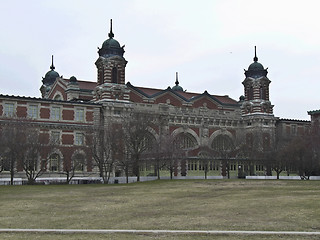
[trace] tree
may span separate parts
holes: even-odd
[[[317,153],[318,149],[316,142],[315,135],[314,137],[312,133],[307,136],[305,135],[301,136],[297,136],[287,143],[284,153],[282,155],[281,159],[277,160],[285,163],[287,167],[294,168],[302,179],[309,179],[311,175],[315,175],[320,174],[319,158]]]
[[[209,164],[212,159],[210,156],[210,154],[206,151],[201,151],[199,155],[199,159],[201,163],[201,167],[204,172],[205,179],[207,179],[207,177],[209,169]],[[199,170],[201,170],[200,167],[199,165]]]
[[[158,164],[158,169],[165,167],[170,173],[170,179],[173,179],[174,171],[177,165],[177,161],[182,159],[185,155],[185,151],[182,147],[182,145],[181,138],[174,138],[172,135],[168,134],[162,134],[160,137],[158,155],[157,166]]]
[[[151,116],[145,113],[135,112],[127,116],[122,120],[122,125],[124,138],[124,142],[125,148],[127,152],[124,156],[128,156],[132,164],[133,172],[137,177],[137,181],[140,181],[140,167],[142,159],[141,158],[143,153],[149,149],[152,145],[153,139],[150,138],[150,134],[149,129],[151,126],[153,120]]]
[[[26,119],[21,118],[13,119],[5,125],[2,126],[1,131],[1,144],[2,152],[1,156],[3,164],[2,163],[3,168],[8,169],[10,173],[10,184],[13,185],[14,176],[19,167],[23,169],[23,163],[26,156],[27,147],[28,143],[27,138],[28,130],[30,127],[30,125]]]
[[[93,158],[98,166],[100,177],[102,177],[104,183],[108,183],[112,172],[114,168],[116,158],[119,157],[119,152],[123,135],[121,129],[121,125],[112,121],[101,127],[94,128],[92,134],[89,135],[90,139],[89,143]]]
[[[48,153],[52,147],[51,143],[46,143],[45,139],[41,134],[39,129],[32,127],[28,127],[30,128],[25,129],[25,141],[23,145],[24,151],[23,158],[21,159],[21,163],[22,167],[26,174],[28,180],[28,184],[34,184],[37,178],[43,174],[46,170],[46,166],[48,162],[48,157],[43,157],[48,155]]]
[[[1,127],[1,145],[2,151],[1,158],[3,163],[3,167],[9,170],[11,179],[11,184],[13,184],[14,175],[17,170],[24,170],[29,184],[34,184],[36,178],[43,174],[45,170],[47,160],[46,156],[50,148],[50,144],[44,137],[40,132],[39,128],[28,121],[28,119],[22,118],[16,118]]]
[[[225,169],[228,179],[230,178],[230,160],[235,154],[235,148],[234,144],[232,140],[228,135],[222,134],[214,138],[212,145],[214,151],[214,155],[218,157],[222,162],[222,166],[224,170]]]

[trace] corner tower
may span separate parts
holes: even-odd
[[[52,57],[52,63],[50,67],[50,70],[44,75],[46,76],[42,78],[42,83],[43,83],[40,89],[42,97],[43,98],[48,98],[48,94],[51,89],[51,88],[53,84],[56,80],[57,77],[60,77],[59,73],[55,71],[55,69],[53,61],[53,54]]]
[[[240,99],[241,108],[244,127],[244,138],[247,148],[257,152],[269,151],[274,148],[275,138],[275,130],[276,118],[273,114],[273,106],[270,101],[269,96],[269,86],[271,82],[267,76],[268,72],[258,60],[255,46],[255,55],[253,59],[254,63],[250,64],[248,70],[245,70],[245,79],[242,83],[244,86],[244,95]],[[271,171],[268,166],[265,173],[269,175]]]
[[[258,62],[258,58],[256,52],[256,46],[255,49],[255,55],[253,59],[254,62],[248,67],[248,70],[245,70],[245,74],[246,78],[242,83],[244,86],[244,93],[245,95],[241,106],[242,114],[245,115],[258,114],[273,115],[273,106],[270,101],[269,96],[269,85],[271,82],[267,76],[268,70],[264,68],[262,64]]]
[[[124,46],[120,47],[120,45],[118,41],[114,39],[114,34],[112,30],[112,20],[110,20],[110,31],[108,35],[109,38],[103,42],[102,47],[98,49],[99,57],[95,63],[97,68],[97,86],[95,90],[94,97],[95,101],[108,100],[129,100],[129,92],[125,84],[125,69],[127,62],[123,56],[125,51],[124,50]]]

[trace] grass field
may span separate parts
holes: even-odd
[[[288,181],[228,180],[162,180],[157,181],[131,184],[127,185],[71,185],[27,186],[0,186],[0,228],[39,228],[62,229],[130,229],[207,230],[230,230],[295,231],[320,231],[320,181]],[[199,235],[136,234],[71,234],[1,233],[0,239],[106,239],[250,239],[318,239],[319,236],[310,237],[294,236],[247,236],[221,235],[217,236]]]

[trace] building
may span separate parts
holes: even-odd
[[[160,135],[164,133],[182,141],[183,147],[186,151],[184,157],[175,162],[174,175],[203,175],[204,166],[203,159],[207,160],[207,168],[208,174],[227,176],[252,175],[260,175],[271,174],[271,169],[260,162],[249,162],[237,152],[225,157],[212,157],[212,152],[227,152],[244,144],[249,145],[256,149],[266,150],[272,149],[278,139],[289,139],[297,135],[305,135],[310,129],[311,121],[280,119],[273,115],[274,106],[269,96],[269,86],[271,82],[267,76],[268,72],[258,60],[256,48],[253,61],[245,72],[245,78],[242,82],[245,94],[236,101],[227,95],[221,96],[209,94],[205,89],[203,93],[196,93],[184,91],[176,74],[175,84],[172,88],[162,89],[148,88],[136,86],[126,81],[125,72],[127,61],[124,56],[124,48],[114,37],[111,25],[108,39],[103,42],[102,46],[98,51],[98,58],[95,63],[97,68],[97,78],[95,82],[79,80],[74,76],[69,79],[61,77],[54,67],[53,58],[51,66],[42,81],[41,92],[42,98],[0,95],[0,123],[2,127],[22,118],[37,127],[46,139],[55,139],[59,144],[40,158],[49,159],[45,167],[47,176],[58,176],[62,170],[69,166],[77,159],[81,159],[81,165],[75,170],[84,176],[98,172],[86,139],[85,133],[88,129],[99,126],[106,126],[111,120],[133,112],[142,112],[151,116],[162,117],[163,123],[150,129],[150,135],[155,141],[159,141]],[[308,112],[313,119],[320,115],[318,111]],[[141,168],[147,171],[150,166],[145,162]],[[120,170],[116,175],[123,175]]]

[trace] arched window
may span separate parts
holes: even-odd
[[[266,93],[266,88],[261,86],[260,89],[260,98],[264,100],[268,100],[265,98],[267,98]]]
[[[248,100],[253,100],[253,87],[251,86],[248,90]]]
[[[54,100],[63,100],[60,94],[57,94],[54,98]]]
[[[154,144],[155,146],[156,140],[155,138],[149,131],[144,138],[143,140],[143,144],[147,152],[150,151],[152,151],[154,148]]]
[[[85,158],[83,154],[82,154],[79,153],[74,156],[72,161],[73,167],[75,171],[85,171]]]
[[[112,80],[111,78],[112,83],[118,83],[118,71],[116,67],[113,67],[112,72]]]
[[[193,136],[189,133],[181,133],[175,138],[174,143],[175,148],[186,149],[191,149],[197,146],[197,142],[194,136]]]
[[[217,151],[229,151],[233,149],[234,145],[232,139],[227,135],[219,135],[213,140],[212,144],[212,148]]]
[[[49,159],[49,171],[56,172],[61,170],[60,167],[60,157],[59,155],[55,153],[56,154],[52,154]]]

